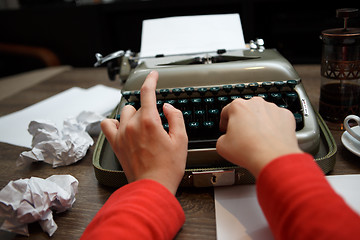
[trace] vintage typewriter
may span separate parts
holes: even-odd
[[[203,171],[192,172],[184,181],[192,181],[191,185],[207,186],[216,184],[227,185],[234,181],[227,182],[228,177],[223,177],[222,183],[219,183],[221,176],[231,175],[236,173],[233,165],[220,157],[216,152],[216,142],[221,133],[219,129],[219,123],[220,113],[223,107],[237,98],[249,99],[258,96],[281,107],[289,109],[293,113],[296,124],[296,135],[301,149],[315,156],[319,155],[319,151],[322,145],[321,134],[322,130],[319,126],[319,116],[313,109],[299,77],[291,64],[274,49],[265,49],[262,40],[251,41],[249,49],[234,50],[230,51],[218,50],[214,52],[200,53],[188,55],[158,56],[151,58],[139,58],[135,53],[120,51],[104,57],[97,53],[97,67],[107,62],[109,79],[114,79],[118,73],[123,83],[121,100],[113,115],[114,118],[118,118],[122,108],[128,104],[132,105],[137,109],[141,106],[140,97],[140,89],[147,75],[153,70],[157,70],[160,74],[156,92],[157,98],[157,107],[165,130],[169,129],[167,122],[162,111],[162,104],[167,103],[171,104],[182,111],[184,118],[189,141],[188,150],[187,169],[202,169]],[[119,170],[120,166],[115,164],[107,168]],[[219,179],[214,182],[214,175]],[[203,173],[208,173],[207,178]],[[220,169],[221,174],[216,173]]]

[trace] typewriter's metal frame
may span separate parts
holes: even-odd
[[[126,92],[139,91],[147,75],[153,70],[157,70],[160,76],[156,90],[167,88],[195,87],[194,88],[218,86],[228,84],[244,83],[246,86],[245,91],[252,91],[248,88],[249,83],[273,82],[278,81],[296,80],[298,84],[294,87],[299,96],[303,110],[304,128],[296,132],[297,137],[300,147],[313,155],[319,160],[326,160],[323,169],[326,173],[332,169],[335,161],[336,146],[329,131],[319,115],[314,111],[303,87],[299,76],[289,62],[273,49],[263,49],[262,41],[250,42],[251,49],[236,50],[227,52],[221,51],[210,53],[201,53],[190,55],[180,55],[141,59],[135,53],[120,51],[105,57],[98,54],[96,66],[109,62],[108,67],[109,78],[113,79],[115,74],[119,74],[121,80],[125,82],[122,91]],[[188,153],[187,168],[192,170],[186,172],[182,184],[184,186],[211,186],[228,185],[254,182],[252,175],[244,169],[230,164],[216,153],[216,148],[206,149],[189,149]],[[110,179],[113,175],[121,174],[121,167],[114,156],[106,145],[106,139],[101,135],[95,151],[93,161],[97,178],[101,182],[107,185],[114,185]],[[120,111],[127,101],[122,98],[116,111]],[[121,186],[126,182],[125,176],[116,177]],[[188,64],[192,61],[198,61],[200,57],[204,64]],[[103,158],[113,158],[110,164],[100,160]],[[214,56],[224,62],[216,63],[211,62]],[[265,91],[259,83],[259,91]],[[107,154],[104,153],[106,147]]]

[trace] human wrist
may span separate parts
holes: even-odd
[[[176,194],[178,187],[181,181],[181,177],[167,176],[167,174],[157,173],[153,174],[150,173],[146,174],[145,174],[136,180],[141,180],[146,179],[158,182],[160,184],[166,188],[174,195]]]
[[[245,167],[256,177],[254,178],[258,178],[259,175],[264,168],[272,162],[279,158],[286,157],[284,156],[295,154],[300,154],[304,153],[301,149],[297,148],[293,148],[295,149],[288,149],[284,151],[274,151],[273,153],[259,154],[258,153],[257,158],[249,161],[249,166]]]

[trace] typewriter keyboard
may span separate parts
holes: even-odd
[[[192,87],[167,89],[161,89],[156,91],[157,97],[157,107],[164,129],[168,130],[169,126],[162,110],[163,104],[168,103],[182,111],[185,123],[189,141],[188,149],[215,148],[218,137],[222,134],[219,130],[219,126],[220,114],[223,107],[235,99],[239,98],[250,99],[255,96],[263,97],[266,101],[272,102],[281,107],[289,109],[294,115],[296,122],[296,131],[302,129],[304,125],[302,109],[298,95],[294,88],[297,83],[296,79],[287,81],[282,81],[228,85],[194,88]],[[126,104],[130,104],[137,109],[141,107],[140,98],[140,91],[128,91],[123,93],[123,97],[127,100]]]

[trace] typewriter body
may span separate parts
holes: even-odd
[[[121,114],[121,110],[125,105],[130,104],[137,108],[141,107],[140,98],[140,89],[147,75],[153,70],[159,71],[159,79],[156,92],[157,98],[157,105],[164,128],[168,128],[167,122],[162,112],[162,105],[166,102],[172,104],[183,112],[189,141],[188,152],[187,168],[200,168],[216,166],[228,166],[232,165],[218,155],[215,148],[217,139],[222,133],[218,130],[221,109],[227,104],[237,98],[249,99],[255,96],[261,97],[268,101],[288,109],[293,113],[296,124],[296,136],[301,149],[313,155],[318,152],[320,141],[320,131],[315,113],[301,82],[300,78],[290,63],[274,49],[264,49],[262,45],[256,45],[250,48],[230,51],[220,51],[185,55],[165,56],[141,59],[131,52],[118,52],[106,57],[97,54],[98,65],[108,62],[108,71],[110,79],[118,73],[124,84],[122,88],[122,95],[117,112]]]

